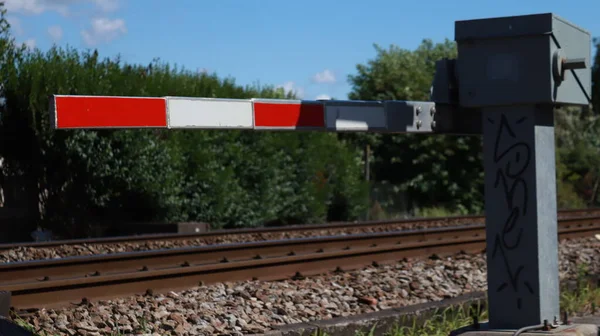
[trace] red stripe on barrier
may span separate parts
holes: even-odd
[[[97,128],[101,127],[105,128],[136,127],[167,127],[166,102],[164,98],[107,97],[81,96],[55,96],[56,128]]]
[[[292,104],[274,103],[254,102],[254,119],[255,127],[325,127],[324,108],[323,104]]]

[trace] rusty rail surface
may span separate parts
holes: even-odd
[[[0,266],[0,290],[10,291],[12,295],[12,305],[17,309],[49,307],[84,303],[90,300],[106,299],[144,293],[148,291],[161,292],[190,288],[202,284],[255,279],[266,280],[276,280],[318,274],[330,271],[355,269],[375,263],[391,262],[405,258],[448,254],[460,252],[482,252],[485,248],[485,225],[471,225],[460,227],[323,237],[209,246],[141,252],[133,252],[85,257],[73,257],[56,260],[11,263]],[[600,231],[600,216],[587,216],[578,218],[560,219],[559,224],[560,239],[587,236]]]
[[[377,221],[353,222],[342,222],[317,225],[306,224],[281,227],[220,230],[216,230],[208,232],[187,234],[146,234],[142,235],[99,238],[62,240],[43,242],[25,242],[4,244],[0,244],[0,252],[12,249],[25,247],[36,248],[50,248],[64,245],[133,243],[140,243],[153,241],[186,240],[209,238],[232,235],[244,235],[295,232],[339,230],[348,229],[365,229],[373,227],[384,230],[387,226],[404,225],[408,226],[420,223],[435,222],[445,222],[447,226],[478,222],[483,222],[486,217],[477,215],[469,215],[465,216],[431,217]],[[570,209],[560,210],[558,213],[559,218],[567,218],[575,216],[595,216],[600,215],[600,209],[596,208],[587,208],[585,209]]]

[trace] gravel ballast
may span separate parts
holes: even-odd
[[[137,296],[102,302],[66,309],[38,311],[24,318],[29,323],[52,334],[80,335],[102,335],[119,330],[123,334],[187,335],[240,334],[260,333],[270,330],[272,326],[352,315],[453,297],[475,291],[486,290],[486,273],[485,254],[473,255],[460,254],[450,257],[402,261],[388,265],[372,266],[356,271],[315,276],[300,280],[268,282],[250,281],[203,286],[180,292],[172,292],[165,295]],[[587,264],[593,274],[600,274],[600,240],[592,238],[564,240],[560,245],[560,275],[562,280],[572,279],[577,273],[578,265]]]
[[[104,244],[89,244],[67,245],[49,248],[40,248],[22,247],[0,252],[0,263],[63,258],[73,256],[84,256],[125,252],[144,251],[160,249],[170,249],[174,248],[223,244],[251,242],[323,236],[344,235],[380,232],[389,232],[403,230],[412,230],[430,228],[445,227],[462,224],[481,224],[484,220],[469,220],[453,221],[437,220],[366,227],[347,227],[323,230],[291,231],[236,234],[203,237],[195,239],[139,242],[131,242]]]

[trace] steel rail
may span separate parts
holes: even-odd
[[[83,245],[129,243],[139,243],[155,241],[167,241],[186,240],[205,239],[229,236],[230,235],[259,235],[263,234],[304,232],[309,231],[349,230],[373,228],[384,229],[389,226],[404,225],[408,226],[421,223],[434,222],[444,222],[448,225],[458,225],[466,223],[481,222],[485,220],[485,216],[473,215],[466,216],[430,217],[374,221],[354,222],[343,222],[315,225],[310,224],[268,228],[231,229],[229,230],[216,230],[208,232],[184,234],[171,233],[167,234],[151,234],[98,238],[61,240],[42,242],[27,242],[0,244],[0,251],[22,248],[48,248],[57,247],[65,245]],[[573,216],[581,216],[586,214],[590,216],[594,216],[600,214],[600,209],[594,208],[587,209],[565,209],[558,212],[559,217],[567,218]]]
[[[288,255],[314,253],[364,247],[372,247],[385,244],[395,244],[452,239],[485,235],[484,227],[480,225],[422,230],[399,231],[380,233],[327,236],[242,243],[212,245],[134,252],[124,252],[112,254],[70,257],[50,260],[39,260],[0,264],[0,286],[16,282],[56,279],[77,276],[94,276],[102,274],[125,272],[134,272],[140,269],[156,269],[195,264],[209,264]]]
[[[118,267],[106,273],[82,274],[37,280],[28,279],[17,281],[8,273],[4,273],[1,279],[12,278],[12,281],[0,283],[0,289],[12,292],[12,304],[16,309],[49,307],[144,293],[149,290],[157,292],[186,289],[202,284],[255,279],[266,280],[276,280],[289,278],[299,274],[306,276],[330,271],[356,269],[374,263],[391,262],[405,258],[447,254],[459,252],[476,252],[485,250],[485,233],[483,225],[474,225],[454,230],[448,228],[429,230],[414,230],[412,238],[401,239],[404,232],[369,234],[335,237],[310,238],[267,242],[260,258],[255,258],[261,243],[249,243],[237,244],[242,250],[230,260],[216,260],[218,253],[207,259],[191,259],[189,254],[184,258],[180,256],[161,263],[151,269],[142,267],[161,257],[154,256],[144,260],[137,258],[137,268],[133,271],[126,269],[135,262],[118,271]],[[559,235],[561,239],[585,236],[600,231],[600,217],[585,217],[560,220]],[[21,265],[41,265],[41,261],[17,263]],[[277,251],[275,246],[284,242],[288,248]],[[236,245],[218,246],[222,252]],[[93,258],[116,258],[113,254]],[[193,249],[209,251],[210,247],[199,247]],[[245,251],[241,245],[253,246]],[[301,251],[292,255],[284,251]],[[326,241],[333,244],[320,248]],[[166,253],[172,250],[150,252],[153,253]],[[197,260],[183,264],[181,260]],[[60,264],[61,260],[50,261]],[[81,257],[67,258],[73,260]],[[310,244],[311,239],[315,245]],[[127,253],[122,256],[134,254]]]

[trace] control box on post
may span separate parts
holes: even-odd
[[[547,104],[588,105],[591,97],[591,72],[589,68],[591,51],[591,36],[588,32],[568,22],[553,14],[544,14],[461,21],[455,22],[455,38],[458,48],[458,57],[456,68],[460,106],[465,107],[473,107],[527,104]]]
[[[495,106],[543,104],[560,105],[587,105],[591,100],[591,34],[552,13],[460,21],[455,21],[455,38],[458,49],[458,59],[443,59],[436,62],[435,77],[432,86],[431,100],[436,104],[437,113],[434,117],[435,125],[433,129],[436,133],[456,134],[482,134],[482,107]]]
[[[591,55],[591,38],[589,33],[552,14],[531,15],[462,21],[455,22],[455,38],[458,49],[458,57],[455,61],[445,60],[438,63],[437,70],[446,70],[436,78],[438,85],[452,84],[447,89],[434,87],[433,99],[437,98],[451,110],[452,125],[462,125],[461,118],[472,119],[475,114],[483,137],[483,144],[489,311],[491,329],[515,329],[556,324],[559,318],[559,286],[554,121],[554,108],[560,105],[589,105],[591,98],[591,72],[589,67]]]

